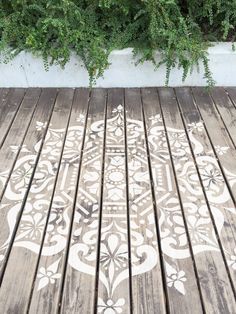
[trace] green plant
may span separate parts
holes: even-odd
[[[166,84],[168,84],[171,69],[176,66],[183,69],[183,81],[196,65],[202,61],[205,69],[204,75],[209,86],[214,84],[209,67],[206,49],[211,41],[222,40],[234,40],[234,36],[236,24],[236,0],[188,0],[182,1],[172,0],[38,0],[0,0],[0,44],[1,60],[7,62],[22,50],[30,51],[43,57],[46,70],[52,62],[63,66],[68,62],[72,49],[81,57],[88,71],[91,83],[104,73],[105,69],[109,66],[108,57],[112,50],[128,47],[134,47],[134,54],[139,56],[139,63],[150,59],[157,69],[160,64],[165,63],[167,68],[166,75]],[[161,53],[161,61],[157,63],[154,57],[154,53],[157,48]]]

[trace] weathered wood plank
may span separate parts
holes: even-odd
[[[211,212],[211,215],[217,232],[217,236],[220,240],[222,246],[224,257],[230,260],[230,257],[234,255],[234,250],[236,246],[236,219],[235,215],[232,211],[235,206],[230,194],[219,164],[214,153],[214,149],[212,146],[205,129],[199,112],[195,106],[190,89],[188,88],[178,88],[176,91],[177,98],[179,102],[180,109],[182,113],[185,125],[185,129],[188,130],[188,136],[198,169],[199,173],[205,192]],[[229,270],[231,274],[232,282],[236,282],[236,272],[231,266]]]
[[[100,249],[98,258],[99,268],[98,295],[97,310],[102,311],[117,308],[125,313],[131,313],[130,290],[130,283],[129,278],[130,274],[129,247],[129,243],[127,225],[127,213],[126,166],[125,141],[124,118],[124,93],[123,89],[113,89],[108,91],[107,112],[107,120],[106,131],[104,180],[103,191],[103,198],[101,216],[101,228]]]
[[[8,107],[8,111],[10,107],[5,104],[7,104],[7,100],[10,90],[9,88],[1,88],[0,91],[0,132],[3,133],[2,136],[3,139],[5,136],[4,130],[1,127],[2,124],[7,115],[7,111],[6,110]],[[7,127],[5,132],[9,131]],[[1,143],[2,143],[2,141],[0,142]],[[1,145],[0,146],[1,148]]]
[[[30,189],[25,202],[20,222],[17,229],[13,245],[7,263],[0,291],[0,307],[3,313],[26,313],[38,259],[38,255],[40,252],[40,246],[44,232],[44,227],[46,222],[49,209],[54,190],[55,184],[57,178],[60,161],[71,110],[72,102],[74,91],[71,89],[61,89],[58,95],[51,121],[41,153]]]
[[[7,104],[13,108],[20,105],[22,99],[23,99],[22,103],[17,113],[9,131],[8,135],[3,144],[0,151],[0,199],[1,201],[2,194],[6,186],[8,179],[18,155],[20,148],[22,144],[31,119],[33,114],[39,97],[41,92],[40,89],[31,89],[27,90],[26,95],[24,90],[20,89],[15,91]],[[11,113],[14,111],[13,110],[8,112]],[[1,125],[5,126],[5,122]]]
[[[0,273],[2,276],[2,270],[5,265],[5,260],[6,252],[11,245],[11,239],[14,232],[14,227],[18,224],[18,220],[24,200],[34,173],[35,168],[41,151],[41,147],[44,139],[52,110],[57,92],[55,89],[44,89],[41,95],[23,143],[18,156],[1,201],[0,210],[1,208],[0,217],[0,258],[1,262],[0,269]],[[9,229],[8,221],[11,224]]]
[[[0,107],[0,148],[1,148],[7,135],[13,121],[18,110],[25,93],[25,89],[4,89],[1,94]]]
[[[213,99],[217,109],[220,115],[224,122],[225,126],[227,129],[236,148],[236,108],[228,96],[223,87],[216,87],[211,90],[211,95]]]
[[[186,222],[194,255],[195,262],[201,289],[205,310],[208,313],[234,313],[236,309],[235,299],[231,284],[217,239],[209,210],[202,187],[189,144],[183,125],[176,101],[173,89],[167,88],[158,89],[169,143],[171,151],[174,168],[176,175]]]
[[[86,114],[88,107],[89,94],[89,89],[76,89],[69,126],[67,134],[55,190],[52,201],[47,227],[40,258],[37,268],[35,281],[29,309],[29,313],[57,313],[58,309],[61,287],[63,280],[62,272],[65,267],[66,253],[68,242],[68,238],[70,234],[72,215],[73,215],[74,201],[77,191],[77,183],[80,170],[81,153],[83,150],[83,144],[84,132],[86,124]],[[44,273],[51,272],[55,278],[53,284],[49,280],[46,283]]]
[[[99,89],[95,89],[92,93],[90,101],[86,130],[85,144],[83,152],[78,192],[76,199],[76,205],[69,247],[69,253],[68,262],[64,267],[65,278],[61,304],[61,313],[76,313],[83,312],[94,313],[94,308],[96,292],[96,264],[99,234],[99,217],[101,205],[101,192],[103,161],[104,134],[105,128],[106,98],[107,90]]]
[[[220,162],[221,168],[228,183],[228,186],[230,190],[235,204],[236,202],[236,169],[235,164],[236,156],[236,152],[235,148],[221,119],[221,117],[217,111],[209,94],[207,91],[201,88],[193,88],[192,90],[197,106],[204,121],[208,135],[210,139],[214,146],[216,155]]]
[[[151,222],[155,222],[155,218],[149,172],[149,168],[143,121],[142,116],[142,106],[140,89],[126,89],[125,94],[125,103],[126,117],[125,122],[128,171],[127,184],[128,185],[130,233],[131,258],[132,272],[132,291],[133,313],[165,313],[166,309],[162,273],[163,262],[160,255],[159,237],[156,231],[156,224]],[[137,234],[141,238],[137,244]],[[145,269],[145,264],[149,264],[149,268]]]
[[[0,88],[0,114],[2,111],[3,107],[3,103],[4,104],[8,94],[9,94],[10,88]],[[3,115],[1,113],[0,117]]]
[[[201,297],[199,291],[188,239],[185,228],[185,224],[172,167],[168,145],[162,118],[160,105],[157,92],[154,88],[149,89],[145,88],[142,92],[143,107],[147,134],[149,153],[151,165],[150,169],[153,182],[154,196],[156,207],[158,222],[158,226],[161,239],[161,245],[165,269],[165,275],[168,289],[167,292],[167,300],[170,313],[202,313]]]
[[[61,89],[58,98],[56,89],[13,89],[0,89],[0,197],[0,282],[0,313],[101,313],[105,312],[142,313],[236,313],[235,294],[236,190],[236,161],[235,138],[236,88],[215,88],[209,93],[201,88],[182,88],[176,90],[159,88],[160,102],[156,88],[141,89],[112,89],[107,91],[103,89],[77,89],[74,94],[73,89]]]

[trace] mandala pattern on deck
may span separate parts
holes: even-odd
[[[100,280],[106,292],[106,298],[99,296],[98,312],[121,313],[127,297],[116,295],[117,287],[128,278],[128,247],[127,218],[124,127],[124,108],[120,105],[112,113],[112,117],[107,121],[106,138],[105,193],[103,199],[103,221],[101,233],[100,262]],[[154,181],[161,203],[156,205],[160,207],[159,227],[165,261],[168,287],[176,289],[180,294],[186,294],[184,284],[187,279],[183,270],[170,263],[175,259],[189,258],[188,243],[182,213],[177,195],[173,196],[174,184],[171,174],[170,159],[166,136],[161,117],[158,115],[150,118],[152,126],[147,130],[150,151],[153,157],[152,169]],[[133,248],[131,255],[133,276],[150,271],[157,263],[155,224],[153,208],[144,204],[149,204],[152,197],[150,192],[146,193],[145,184],[149,182],[149,173],[142,170],[147,168],[146,148],[135,144],[137,139],[144,137],[142,121],[126,119],[128,152],[133,155],[128,164],[129,178],[129,192],[132,199],[130,206],[130,223]],[[83,165],[87,167],[82,179],[86,184],[86,190],[79,186],[79,202],[76,206],[74,222],[76,226],[69,255],[69,265],[75,269],[86,274],[95,275],[95,268],[91,266],[96,259],[96,252],[98,225],[100,184],[102,164],[99,153],[103,149],[95,145],[102,145],[104,133],[104,121],[98,121],[91,125],[84,150]],[[74,202],[70,195],[75,188],[78,169],[80,152],[77,148],[82,141],[84,116],[79,116],[77,125],[68,128],[62,161],[63,165],[63,181],[51,210],[42,256],[55,256],[54,262],[47,268],[41,267],[38,272],[37,281],[39,291],[62,277],[57,269],[66,245],[70,221],[67,209]],[[21,220],[20,229],[13,245],[39,253],[41,237],[45,227],[49,204],[46,195],[52,189],[58,167],[58,159],[63,145],[64,129],[54,129],[50,125],[41,154],[43,157],[34,175],[34,183],[31,190],[35,197],[27,200]],[[180,188],[182,192],[188,191],[191,196],[184,205],[194,254],[199,254],[204,251],[218,251],[218,246],[206,202],[198,206],[196,201],[201,193],[201,187],[194,163],[188,158],[191,154],[185,130],[167,128],[174,163],[181,183]],[[201,122],[189,125],[189,136],[198,162],[200,175],[210,203],[219,234],[224,227],[225,215],[216,205],[227,203],[230,196],[217,162],[210,152],[205,155],[202,145],[194,136],[194,130],[201,132],[204,126]],[[0,248],[0,261],[4,260],[5,249],[11,240],[16,219],[21,207],[21,203],[30,180],[41,141],[34,146],[34,151],[30,152],[26,146],[22,148],[29,153],[18,160],[5,192],[5,202],[1,204],[1,210],[7,211],[7,221],[9,228],[9,235]],[[225,251],[229,266],[236,271],[236,248],[234,252]],[[232,187],[236,183],[236,175],[224,169]],[[137,222],[146,224],[146,234],[137,233]],[[219,154],[227,154],[228,147],[214,147]],[[6,175],[4,171],[0,176],[0,184],[6,184]],[[38,122],[37,129],[45,127],[43,123]],[[72,171],[71,178],[67,177],[69,167]],[[235,208],[224,208],[235,214]],[[85,223],[87,232],[83,232]]]

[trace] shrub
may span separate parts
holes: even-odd
[[[43,57],[46,70],[50,64],[56,63],[63,66],[69,61],[71,50],[74,50],[82,59],[88,71],[91,83],[98,77],[103,75],[104,70],[109,66],[108,57],[112,49],[120,49],[128,47],[134,47],[134,54],[139,56],[139,63],[150,59],[156,68],[161,64],[165,63],[167,67],[166,76],[166,84],[168,84],[171,69],[176,66],[183,69],[183,81],[198,63],[202,61],[205,69],[204,74],[208,85],[214,84],[209,68],[206,49],[211,41],[224,40],[230,40],[234,41],[236,21],[236,0],[185,0],[181,1],[175,0],[0,0],[0,48],[2,61],[7,62],[22,50],[30,51]],[[161,53],[161,60],[158,64],[154,57],[154,52],[157,48]]]

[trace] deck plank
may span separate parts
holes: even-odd
[[[47,133],[46,137],[30,189],[25,202],[22,216],[16,232],[14,243],[11,249],[5,271],[0,291],[0,307],[4,313],[26,313],[30,296],[39,254],[40,252],[40,246],[44,232],[44,225],[45,225],[58,173],[59,165],[65,137],[68,125],[68,120],[70,115],[74,91],[70,89],[61,89],[57,98],[52,117],[50,127]],[[51,160],[48,159],[49,153],[52,149],[54,153],[50,153]],[[60,128],[61,132],[53,131]]]
[[[15,91],[9,101],[9,106],[17,106],[21,105],[17,113],[9,131],[7,137],[2,146],[0,150],[0,200],[5,189],[8,179],[18,155],[20,149],[32,117],[39,97],[41,92],[40,89],[31,89],[27,90],[26,95],[24,90],[20,89]],[[5,125],[5,119],[3,125]]]
[[[212,89],[211,94],[212,97],[218,111],[223,121],[225,126],[228,131],[235,146],[236,148],[236,108],[228,96],[224,88],[220,87],[216,87]],[[229,93],[230,95],[230,91],[229,89]]]
[[[5,257],[7,254],[8,249],[11,245],[12,236],[14,232],[14,229],[17,224],[24,200],[27,194],[28,188],[32,180],[37,161],[41,152],[41,148],[46,132],[48,123],[49,123],[48,117],[50,117],[53,107],[57,91],[53,89],[48,90],[44,90],[41,95],[33,117],[31,121],[25,138],[12,172],[7,183],[7,185],[1,201],[0,228],[1,231],[0,236],[0,254],[1,258],[0,271],[0,277],[1,279],[5,263]],[[11,227],[9,230],[7,222],[11,218]]]
[[[130,244],[132,253],[131,257],[132,273],[132,291],[133,313],[166,313],[166,309],[162,273],[162,263],[160,255],[160,242],[156,230],[156,223],[149,224],[150,221],[155,222],[155,219],[150,178],[144,129],[142,114],[142,105],[140,89],[126,89],[125,94],[125,102],[126,118],[125,122],[127,138],[126,144],[127,150],[128,175],[127,182],[129,194],[129,198]],[[136,239],[138,233],[143,244],[137,243]],[[144,273],[145,265],[149,263],[149,268]],[[146,253],[146,258],[141,257]]]
[[[148,89],[146,87],[142,92],[143,106],[148,139],[149,154],[150,158],[154,192],[159,229],[161,240],[162,253],[164,258],[165,274],[168,289],[166,293],[166,296],[170,313],[202,313],[201,297],[199,292],[197,280],[186,230],[177,188],[170,157],[170,152],[167,144],[167,140],[162,117],[160,105],[157,92],[155,88]],[[180,279],[176,285],[175,279],[179,277]]]
[[[167,131],[167,135],[170,145],[174,168],[178,183],[182,204],[193,251],[203,299],[204,307],[207,313],[235,313],[236,307],[234,295],[228,275],[225,263],[222,257],[209,210],[201,184],[192,154],[190,149],[188,140],[178,108],[175,97],[174,90],[169,88],[158,88],[165,124]],[[202,224],[205,230],[202,234],[201,228]],[[190,182],[193,176],[195,182]],[[174,136],[170,131],[175,130]],[[195,216],[191,215],[195,212]]]
[[[100,246],[98,259],[99,267],[98,295],[97,310],[99,311],[107,309],[112,306],[116,306],[121,309],[124,313],[131,313],[130,286],[130,282],[129,278],[130,274],[129,251],[129,237],[127,227],[128,214],[127,205],[126,174],[125,134],[124,123],[124,93],[123,89],[113,89],[108,91],[107,110],[106,139],[105,145],[103,198],[101,216]]]
[[[185,127],[188,131],[189,139],[198,169],[208,201],[215,227],[217,231],[217,236],[220,240],[225,260],[229,258],[234,255],[234,250],[236,246],[236,216],[230,209],[235,207],[219,164],[215,155],[214,151],[205,129],[199,112],[195,106],[190,89],[188,88],[178,88],[176,92],[183,118],[185,123]],[[234,269],[230,267],[229,269],[232,281],[236,283],[236,273]],[[215,181],[209,180],[211,174],[215,174],[216,178]],[[221,89],[217,89],[218,93]],[[198,142],[196,145],[196,139]]]
[[[235,291],[236,273],[236,211],[236,88],[225,88],[217,87],[208,92],[205,88],[193,88],[91,89],[82,88],[74,89],[0,89],[0,304],[0,313],[50,314],[93,313],[168,313],[172,314],[193,313],[236,313]]]
[[[23,98],[25,93],[25,89],[3,89],[1,94],[0,105],[0,148],[1,148],[7,135],[13,121]]]
[[[216,155],[221,164],[221,168],[227,181],[230,192],[231,190],[231,195],[234,200],[235,205],[236,203],[236,170],[235,168],[236,152],[235,148],[225,126],[222,121],[221,117],[217,111],[208,92],[201,88],[193,88],[192,90],[196,103],[206,127],[207,132],[210,139],[214,146]]]
[[[96,271],[98,242],[99,226],[99,218],[101,206],[101,199],[102,177],[101,175],[103,166],[103,154],[106,108],[106,90],[100,89],[96,89],[92,92],[90,101],[86,129],[86,133],[81,168],[75,211],[72,226],[71,236],[69,240],[69,252],[68,261],[64,268],[65,277],[61,305],[60,313],[79,313],[82,309],[86,309],[89,314],[94,312],[96,293]]]
[[[55,189],[50,207],[50,211],[45,234],[42,245],[41,255],[37,267],[33,290],[28,313],[57,313],[60,295],[62,280],[61,270],[65,263],[66,256],[65,251],[67,244],[74,205],[74,201],[77,191],[77,185],[78,175],[80,168],[81,153],[83,149],[83,142],[87,108],[88,108],[89,90],[85,89],[77,89],[75,93],[70,120],[67,132]],[[58,275],[54,283],[45,285],[42,270],[48,272],[52,269]]]

